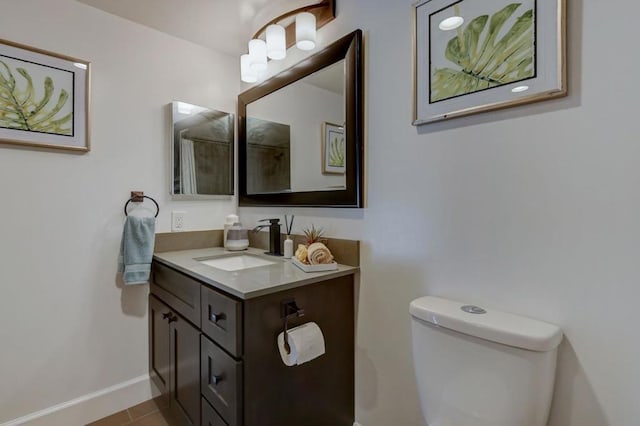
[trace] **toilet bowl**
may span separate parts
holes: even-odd
[[[557,348],[563,336],[559,327],[548,323],[500,311],[487,309],[437,297],[426,296],[411,302],[413,353],[415,371],[423,414],[429,426],[546,426],[553,393],[557,353]]]

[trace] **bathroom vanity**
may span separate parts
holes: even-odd
[[[177,424],[217,426],[280,426],[288,424],[351,426],[354,420],[354,278],[359,268],[341,264],[335,272],[304,273],[288,260],[263,255],[263,250],[251,249],[243,255],[270,263],[252,267],[234,266],[235,259],[224,259],[233,255],[221,248],[209,248],[158,253],[154,256],[149,301],[149,349],[150,375],[164,397],[169,398],[169,406]],[[310,321],[318,324],[324,335],[326,351],[322,356],[299,366],[287,367],[282,361],[276,342],[277,336],[284,330],[283,305],[293,300],[305,315],[288,320],[289,329]],[[205,262],[223,258],[220,269]]]

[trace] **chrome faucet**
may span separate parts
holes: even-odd
[[[279,222],[280,221],[279,217],[274,219],[263,219],[258,222],[264,222],[269,221],[269,224],[263,224],[259,225],[252,229],[252,232],[258,232],[261,228],[269,227],[269,251],[264,253],[266,254],[276,256],[282,256],[280,241],[281,237],[281,232],[280,230],[281,226]]]

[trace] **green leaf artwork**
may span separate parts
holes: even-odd
[[[456,68],[436,68],[433,73],[431,85],[431,101],[434,102],[526,79],[534,76],[534,14],[532,8],[523,12],[499,40],[498,36],[507,21],[523,3],[512,3],[492,15],[481,15],[471,20],[464,28],[457,28],[457,35],[449,40],[444,54],[447,60],[456,65]],[[455,15],[459,16],[459,3],[454,6]]]
[[[55,89],[53,79],[47,75],[44,80],[44,95],[37,100],[33,79],[26,69],[19,67],[14,68],[23,81],[19,81],[9,65],[0,60],[0,127],[4,128],[62,135],[72,135],[71,125],[74,112],[64,114],[60,113],[70,99],[67,90],[61,89],[56,102],[54,97]]]
[[[334,167],[344,167],[345,163],[344,137],[340,137],[336,136],[330,140],[329,153],[329,166]]]

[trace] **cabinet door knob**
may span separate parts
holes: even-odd
[[[170,318],[171,314],[171,312],[165,312],[167,313],[163,313],[162,316],[163,319],[167,319]]]
[[[223,376],[221,375],[216,375],[212,374],[211,377],[211,383],[215,385],[216,385],[223,380]]]
[[[211,312],[210,315],[210,320],[215,323],[216,322],[217,322],[226,318],[225,314],[223,313],[218,313],[218,314]]]
[[[175,314],[169,314],[171,315],[168,320],[169,323],[175,322],[179,319],[178,318]]]

